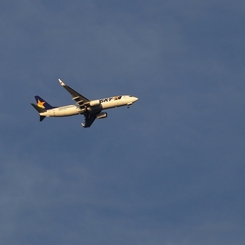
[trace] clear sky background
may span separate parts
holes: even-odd
[[[154,244],[173,245],[244,245],[245,239],[245,163],[245,47],[245,1],[207,0],[170,1],[158,0],[145,1],[73,0],[68,1],[28,0],[18,1],[10,0],[0,2],[0,61],[0,98],[1,104],[0,117],[0,245],[41,245],[45,244],[70,245],[86,244],[101,245],[150,245]],[[47,118],[40,124],[38,114],[30,104],[38,94],[54,106],[72,104],[71,96],[57,83],[59,78],[89,99],[95,99],[121,94],[131,94],[140,98],[130,109],[120,108],[108,111],[108,119],[95,121],[90,129],[82,129],[83,116],[64,118]]]

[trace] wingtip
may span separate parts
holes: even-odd
[[[65,86],[65,83],[60,79],[58,79],[59,82],[61,86]]]

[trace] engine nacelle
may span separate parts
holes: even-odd
[[[102,112],[100,113],[95,117],[98,119],[102,119],[107,117],[107,113],[106,112]]]
[[[100,100],[92,100],[94,101],[90,101],[89,105],[92,107],[99,106],[101,104]]]

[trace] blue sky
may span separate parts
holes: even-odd
[[[244,20],[245,3],[241,1],[129,1],[41,1],[25,0],[20,3],[9,1],[0,4],[0,43],[1,62],[0,71],[1,85],[0,96],[1,104],[0,151],[1,155],[0,172],[0,242],[5,245],[32,244],[94,244],[112,244],[217,245],[244,244],[245,237],[244,210],[245,201],[244,188],[245,105],[244,60],[245,47]],[[96,121],[90,129],[83,129],[80,124],[83,120],[82,116],[46,119],[40,124],[38,115],[30,104],[37,93],[53,105],[63,105],[72,103],[70,95],[57,83],[59,78],[88,98],[94,99],[119,94],[131,94],[140,98],[130,109],[120,108],[108,111],[108,119]]]

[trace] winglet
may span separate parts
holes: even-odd
[[[61,86],[65,86],[65,83],[60,79],[57,80],[59,81]]]

